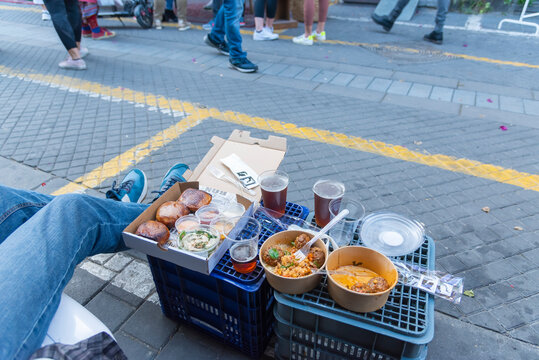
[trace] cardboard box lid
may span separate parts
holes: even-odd
[[[282,137],[278,137],[270,135],[267,139],[261,139],[250,137],[250,131],[234,130],[227,140],[215,136],[210,140],[214,145],[208,152],[193,172],[186,175],[188,181],[198,181],[201,186],[206,186],[228,192],[237,193],[240,189],[236,186],[224,180],[218,179],[212,175],[208,169],[209,164],[221,169],[226,175],[236,179],[233,174],[220,160],[229,155],[235,153],[259,175],[264,171],[277,169],[284,157],[286,150],[286,138]],[[260,185],[256,187],[252,189],[256,192],[256,196],[251,196],[243,191],[240,195],[254,202],[258,202],[261,197]]]

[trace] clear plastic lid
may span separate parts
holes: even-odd
[[[400,256],[408,254],[419,248],[425,240],[425,231],[423,226],[418,222],[405,217],[401,215],[389,212],[379,212],[368,215],[364,218],[361,225],[360,236],[364,245],[387,256]]]

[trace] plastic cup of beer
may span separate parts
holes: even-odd
[[[318,226],[323,227],[329,223],[330,217],[329,204],[331,200],[342,198],[345,191],[345,187],[343,183],[332,180],[323,179],[316,182],[313,187],[314,197],[315,219]]]
[[[258,181],[260,185],[264,207],[271,209],[281,216],[286,212],[286,204],[287,190],[289,182],[289,176],[285,172],[277,170],[270,170],[262,173],[259,177]]]
[[[246,274],[251,272],[256,268],[258,251],[258,243],[261,230],[261,225],[256,218],[244,216],[228,219],[236,223],[236,228],[241,229],[241,230],[237,232],[233,231],[226,235],[226,238],[229,243],[229,251],[233,266],[237,272]]]
[[[332,220],[341,210],[348,209],[349,213],[346,217],[342,219],[329,230],[329,234],[337,244],[340,247],[349,245],[349,244],[354,237],[355,232],[361,220],[365,214],[365,207],[358,201],[346,196],[342,197],[342,198],[331,200],[329,205],[330,217]]]

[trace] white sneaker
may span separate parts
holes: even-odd
[[[323,31],[320,33],[319,33],[315,31],[312,35],[313,35],[315,40],[320,41],[325,41],[326,39],[326,33],[327,32]]]
[[[160,19],[155,19],[154,24],[155,22],[155,27],[157,30],[161,30],[162,28],[162,24]]]
[[[271,39],[264,29],[260,31],[255,30],[253,33],[253,40],[258,41],[264,41],[271,40]]]
[[[293,42],[297,44],[304,45],[313,45],[313,40],[314,36],[312,35],[305,37],[305,34],[303,34],[293,38]]]
[[[184,31],[190,29],[192,25],[190,22],[186,21],[180,19],[179,21],[178,19],[178,30],[180,31]]]
[[[263,30],[270,38],[270,40],[275,40],[279,38],[279,35],[273,32],[273,28],[265,27],[264,26]]]
[[[75,60],[74,60],[70,58],[68,59],[63,61],[59,63],[59,67],[65,69],[79,70],[83,70],[87,69],[85,61],[81,59]]]
[[[45,10],[42,10],[42,21],[47,21],[51,20],[51,17],[49,11]]]

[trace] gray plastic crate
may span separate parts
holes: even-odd
[[[411,359],[418,360],[426,358],[428,346],[434,335],[434,298],[423,291],[400,284],[393,289],[385,306],[376,311],[368,313],[355,313],[342,308],[332,300],[327,291],[327,285],[325,277],[320,285],[310,292],[299,295],[288,295],[275,292],[276,303],[274,310],[276,321],[274,327],[277,335],[276,356],[282,359],[314,359],[318,360],[347,358],[354,359]],[[432,269],[434,269],[434,241],[427,237],[423,245],[413,253],[398,259]],[[361,245],[360,239],[356,238],[352,243]]]

